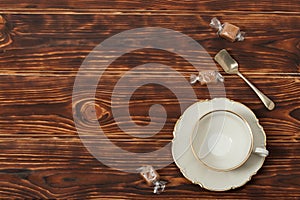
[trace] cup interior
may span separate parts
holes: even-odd
[[[251,153],[253,146],[253,137],[250,126],[248,125],[247,121],[237,114],[231,111],[223,110],[216,110],[208,113],[203,116],[198,120],[191,137],[191,147],[196,157],[203,163],[210,168],[215,169],[213,170],[227,171],[235,169],[242,165],[247,160]]]

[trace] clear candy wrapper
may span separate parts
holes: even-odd
[[[210,83],[224,82],[224,77],[217,71],[209,70],[205,70],[207,71],[200,71],[198,75],[192,74],[190,77],[190,83],[193,84],[194,84],[199,81],[201,85],[207,84]]]
[[[223,24],[215,17],[211,19],[210,26],[218,30],[217,33],[220,37],[224,38],[232,42],[237,41],[243,41],[245,36],[245,32],[241,31],[240,32],[240,28],[232,24],[226,22]]]
[[[161,181],[159,175],[153,167],[149,165],[145,165],[147,166],[143,166],[137,169],[140,173],[140,174],[147,183],[150,186],[154,186],[154,188],[153,193],[158,194],[159,194],[164,191],[165,187],[167,182],[165,181]]]

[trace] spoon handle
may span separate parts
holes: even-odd
[[[237,74],[250,86],[260,99],[266,107],[267,108],[270,110],[273,110],[275,107],[275,105],[273,101],[264,94],[258,89],[247,79],[239,72]]]

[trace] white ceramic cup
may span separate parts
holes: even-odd
[[[195,156],[197,158],[208,167],[214,170],[223,171],[227,171],[235,169],[244,164],[253,152],[259,156],[265,157],[268,155],[268,151],[263,147],[258,147],[254,148],[252,131],[246,120],[234,112],[226,110],[216,110],[208,113],[203,116],[198,120],[191,137],[191,146]]]

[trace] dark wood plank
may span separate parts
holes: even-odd
[[[299,12],[300,5],[297,0],[284,1],[282,0],[278,1],[266,0],[241,1],[229,0],[225,2],[220,0],[195,1],[187,0],[182,1],[178,0],[161,1],[157,0],[150,1],[134,0],[130,1],[122,0],[105,1],[101,0],[91,0],[87,1],[83,0],[74,0],[62,1],[54,0],[50,2],[45,0],[18,0],[14,1],[4,0],[0,2],[0,7],[2,11],[10,10],[23,12],[27,10],[32,11],[40,8],[43,13],[48,11],[44,9],[50,9],[59,12],[59,9],[66,9],[63,11],[86,11],[98,9],[110,9],[118,11],[127,10],[175,10],[180,11],[184,10],[204,12],[209,11],[244,11],[263,12],[267,11],[294,12]]]
[[[299,146],[300,134],[300,84],[299,11],[300,5],[297,0],[288,1],[258,0],[247,2],[209,0],[205,1],[125,1],[121,0],[107,1],[43,1],[9,1],[5,0],[0,2],[0,13],[4,14],[4,21],[0,19],[0,178],[0,199],[97,199],[101,198],[134,199],[156,198],[171,199],[177,198],[228,199],[300,199],[300,150]],[[242,73],[260,89],[275,101],[277,108],[272,111],[267,111],[251,89],[239,77],[232,75],[225,75],[226,97],[244,103],[252,109],[259,119],[267,135],[267,148],[271,151],[262,169],[243,187],[226,192],[209,192],[191,183],[183,177],[174,162],[159,171],[162,178],[168,181],[167,190],[160,195],[153,195],[150,187],[135,173],[125,173],[106,166],[93,157],[84,146],[77,133],[74,122],[72,110],[72,91],[76,74],[82,62],[95,46],[110,36],[130,29],[150,26],[169,28],[184,33],[196,40],[213,56],[222,48],[227,48],[240,63]],[[179,101],[171,90],[155,84],[149,84],[138,89],[133,93],[129,105],[129,110],[132,118],[138,125],[147,125],[150,121],[148,114],[151,104],[162,104],[168,113],[166,124],[160,132],[150,138],[139,138],[129,135],[142,131],[133,129],[129,134],[125,134],[116,125],[116,119],[128,124],[123,115],[117,117],[112,115],[111,96],[115,85],[125,72],[138,65],[155,62],[171,66],[179,72],[188,81],[190,74],[196,72],[195,68],[183,58],[168,52],[151,49],[142,49],[122,56],[109,66],[100,80],[96,95],[96,118],[112,143],[130,152],[146,153],[159,149],[171,141],[174,124],[180,115]],[[230,43],[216,37],[215,31],[208,27],[210,19],[215,16],[237,25],[247,32],[246,41],[239,43]],[[77,112],[83,112],[84,130],[88,131],[89,121],[94,120],[91,114],[91,99],[83,98],[83,101],[73,102]],[[148,78],[169,78],[176,88],[177,93],[184,94],[190,86],[181,85],[177,74],[148,71]],[[134,89],[134,83],[144,78],[139,73],[131,77],[133,82],[120,88],[119,97],[128,95],[128,89]],[[197,85],[192,86],[199,100],[211,98],[206,86]],[[97,71],[102,70],[96,63],[87,69],[88,77],[92,77]],[[123,159],[115,152],[105,148],[104,152],[117,159],[117,163],[124,164]],[[214,95],[222,95],[222,85],[213,85]],[[90,89],[89,84],[84,84],[81,94],[84,98]],[[185,107],[191,103],[191,99],[187,96],[180,101]],[[122,102],[116,105],[115,109],[127,108],[128,103]],[[208,59],[197,61],[205,67]],[[162,155],[160,160],[167,160],[169,155]],[[125,163],[129,168],[136,169],[129,163]],[[104,146],[108,141],[98,140]],[[151,130],[142,132],[149,135]]]
[[[73,127],[72,114],[71,110],[73,85],[75,77],[69,76],[22,76],[2,75],[0,81],[0,99],[2,109],[0,111],[2,117],[14,116],[14,115],[35,117],[27,120],[26,124],[32,120],[36,120],[41,119],[41,123],[49,123],[48,125],[52,127],[54,121],[58,122],[61,121],[67,125],[55,130],[63,134],[66,128]],[[280,131],[284,130],[296,133],[299,129],[299,103],[300,91],[298,90],[300,82],[298,76],[282,77],[273,75],[263,76],[248,77],[256,86],[274,100],[277,106],[274,111],[268,112],[254,93],[239,77],[232,75],[225,75],[225,81],[226,97],[244,103],[254,110],[267,128]],[[136,121],[142,120],[147,114],[150,105],[160,102],[169,107],[171,122],[174,123],[180,114],[179,103],[176,97],[172,92],[172,88],[168,89],[159,85],[142,86],[132,96],[129,109],[132,109],[132,115],[136,115]],[[111,96],[116,82],[120,77],[114,75],[113,80],[109,74],[103,76],[96,94],[96,98],[98,114],[98,119],[109,125],[112,121],[111,108]],[[206,86],[202,86],[198,84],[193,87],[195,93],[199,99],[209,99],[211,94],[216,96],[223,95],[222,90],[222,84],[212,85],[212,89],[213,93],[209,93]],[[74,102],[74,106],[79,110],[91,101],[84,98],[88,92],[82,91],[83,102]],[[135,85],[128,85],[120,88],[120,95],[130,95],[127,89],[135,89]],[[187,87],[179,85],[175,77],[172,84],[176,85],[177,93],[181,91],[185,94]],[[183,99],[180,103],[184,104],[193,103],[193,99]],[[287,127],[278,127],[273,125],[279,122],[284,122]],[[122,102],[117,106],[120,108],[127,108],[127,102]],[[137,82],[144,78],[140,75],[133,78]],[[26,130],[30,133],[31,128],[20,127],[19,130]],[[184,77],[188,82],[188,72]],[[12,128],[9,126],[4,126],[3,129]],[[42,116],[48,116],[43,121]],[[105,84],[107,80],[112,84]],[[86,85],[87,90],[90,85]],[[143,120],[147,122],[148,118]],[[113,124],[107,127],[113,127]],[[290,137],[291,141],[294,138]],[[272,118],[275,114],[277,116]]]
[[[36,105],[45,103],[49,106],[52,104],[67,103],[71,103],[71,98],[75,76],[51,76],[11,75],[1,75],[0,84],[1,89],[0,94],[1,105],[5,106],[12,105]],[[298,89],[300,83],[299,76],[283,76],[271,75],[267,76],[261,75],[250,75],[247,77],[251,81],[261,90],[277,102],[282,103],[284,107],[286,102],[297,102],[300,92]],[[242,79],[235,75],[227,75],[223,73],[225,80],[226,95],[236,100],[241,101],[254,109],[261,109],[263,108],[255,94],[246,84]],[[103,75],[99,87],[98,86],[96,97],[99,97],[99,101],[105,102],[110,100],[110,96],[114,88],[116,82],[123,75],[111,75],[108,73]],[[136,94],[138,97],[147,94],[151,97],[165,98],[168,94],[163,94],[167,90],[157,91],[156,88],[162,88],[155,85],[152,87],[144,87],[148,90]],[[209,93],[206,86],[198,84],[192,86],[199,99],[205,99],[209,97]],[[212,85],[214,94],[219,95],[224,94],[219,89],[223,87],[221,84]],[[122,87],[120,91],[127,95],[129,87],[135,88],[135,85],[127,85]],[[178,82],[176,75],[172,81],[180,90],[189,89],[184,86],[176,85]],[[188,83],[190,72],[186,72],[182,74]],[[138,83],[138,81],[146,78],[137,74],[135,78]],[[164,78],[164,74],[153,76],[156,78]],[[83,97],[86,91],[82,91]],[[108,86],[107,82],[113,83]],[[88,89],[89,85],[87,83],[86,88]],[[298,114],[294,113],[296,117]]]
[[[114,198],[149,198],[153,197],[158,198],[197,198],[215,199],[221,196],[224,198],[237,198],[242,199],[246,197],[255,197],[253,191],[256,191],[256,196],[267,197],[295,198],[299,195],[296,193],[292,193],[297,188],[296,184],[290,185],[283,184],[276,188],[279,191],[268,192],[264,190],[259,190],[260,187],[276,187],[273,181],[281,182],[288,177],[288,172],[281,174],[277,174],[276,170],[266,174],[266,167],[259,172],[267,175],[259,178],[258,175],[251,180],[252,185],[249,184],[239,189],[227,192],[217,193],[209,192],[202,189],[198,185],[193,185],[180,176],[173,175],[179,173],[174,164],[165,169],[159,171],[164,177],[171,181],[166,191],[159,196],[151,194],[151,191],[136,174],[127,174],[111,170],[101,170],[96,163],[89,163],[89,171],[85,171],[78,169],[76,164],[70,165],[71,168],[55,170],[50,169],[46,170],[13,170],[5,172],[7,175],[1,177],[1,180],[11,180],[10,185],[14,186],[15,193],[14,197],[23,196],[30,198],[93,198],[99,197]],[[284,187],[287,192],[291,192],[287,197],[282,191]],[[117,190],[123,190],[123,196],[118,196]],[[37,188],[40,192],[30,190],[31,186]],[[4,191],[12,192],[7,188],[0,188]],[[293,173],[294,177],[299,177],[299,173]],[[88,179],[89,181],[82,185],[81,183]],[[22,183],[23,186],[17,183]]]
[[[52,139],[53,142],[49,143],[49,138],[44,139],[16,139],[10,141],[6,140],[0,143],[10,146],[0,153],[7,158],[3,159],[0,166],[2,175],[0,179],[3,186],[0,190],[1,195],[5,192],[15,191],[12,197],[16,197],[19,195],[38,198],[44,197],[53,198],[85,198],[94,195],[94,197],[120,197],[124,196],[135,197],[152,197],[150,188],[143,182],[137,174],[129,174],[113,170],[106,167],[90,156],[88,152],[83,147],[79,140],[68,141],[59,139]],[[298,170],[300,163],[294,158],[288,158],[284,155],[280,158],[275,158],[271,154],[264,166],[259,172],[247,185],[239,189],[225,193],[221,193],[223,198],[245,198],[255,190],[257,190],[256,195],[262,197],[289,197],[299,197],[298,186],[300,175]],[[159,171],[162,177],[170,182],[166,191],[161,197],[191,197],[216,198],[221,194],[206,191],[191,183],[184,179],[175,165],[172,164],[167,167]],[[271,152],[288,151],[297,145],[280,147],[270,146]],[[268,188],[268,192],[259,189],[262,187]],[[18,160],[18,166],[16,166],[15,160]],[[31,147],[42,147],[37,149]],[[300,152],[295,152],[296,156]],[[289,192],[288,196],[284,192]]]
[[[16,137],[12,139],[1,139],[1,146],[6,146],[1,152],[1,160],[0,168],[1,178],[3,185],[0,190],[0,193],[7,191],[15,191],[14,196],[25,195],[36,198],[40,197],[57,198],[89,197],[91,192],[98,197],[122,197],[123,195],[135,197],[151,196],[151,189],[141,180],[137,174],[129,174],[113,170],[104,166],[92,157],[90,155],[83,146],[78,138],[68,138],[67,140],[59,137],[47,138],[31,138],[27,137]],[[284,197],[285,192],[289,192],[289,197],[296,197],[300,195],[297,191],[300,175],[298,170],[300,163],[295,157],[299,152],[299,147],[297,151],[297,143],[287,143],[279,145],[274,145],[269,142],[268,147],[271,153],[262,169],[257,175],[253,177],[252,181],[242,188],[226,193],[222,193],[222,197],[232,198],[237,197],[241,198],[246,197],[254,190],[258,190],[256,194],[262,197],[270,197],[275,196]],[[174,197],[173,195],[185,197],[187,196],[192,197],[215,198],[221,193],[214,193],[205,191],[197,186],[193,185],[183,178],[176,166],[173,164],[159,171],[162,177],[170,182],[168,189],[162,196]],[[265,187],[269,188],[267,193],[258,188]],[[16,160],[18,160],[18,164],[16,167]]]
[[[72,116],[71,99],[74,76],[24,76],[2,75],[0,81],[0,104],[1,108],[0,113],[0,171],[1,175],[0,182],[1,186],[0,193],[1,197],[28,198],[130,198],[147,198],[154,197],[150,189],[137,174],[130,174],[112,169],[105,166],[90,155],[83,145],[76,132]],[[162,198],[199,197],[208,199],[223,198],[244,198],[259,197],[295,198],[299,197],[300,162],[298,156],[300,152],[299,143],[300,111],[299,96],[299,77],[271,75],[267,77],[260,75],[253,75],[248,78],[276,102],[277,106],[275,110],[270,112],[265,109],[255,95],[242,80],[235,76],[226,76],[225,83],[228,98],[243,102],[254,110],[265,130],[267,135],[267,143],[270,154],[261,170],[248,184],[241,188],[229,192],[215,193],[206,191],[186,180],[182,175],[174,163],[158,171],[162,177],[170,182],[166,191],[158,197]],[[178,101],[165,89],[158,86],[146,86],[135,92],[132,101],[139,103],[132,108],[134,120],[147,122],[147,108],[153,103],[163,102],[156,97],[162,98],[169,114],[166,125],[160,133],[149,139],[137,139],[133,140],[117,128],[113,121],[109,103],[111,93],[115,83],[106,84],[111,78],[109,73],[101,79],[105,84],[100,84],[97,95],[97,109],[102,109],[98,113],[99,121],[108,137],[118,146],[132,152],[149,152],[160,148],[171,141],[173,127],[180,114],[177,109]],[[197,85],[193,87],[199,98],[211,98],[205,86]],[[189,72],[182,72],[187,80]],[[118,157],[114,152],[108,152],[113,156]],[[268,188],[267,192],[260,188]],[[127,90],[123,89],[125,95]],[[118,79],[118,75],[113,77]],[[139,77],[134,78],[138,81]]]
[[[238,14],[227,14],[215,13],[207,15],[167,16],[149,15],[151,16],[133,15],[122,16],[118,15],[13,15],[6,16],[13,29],[10,33],[13,40],[11,44],[3,48],[0,59],[0,73],[21,73],[25,72],[40,73],[46,73],[56,71],[70,74],[75,74],[86,56],[90,53],[93,48],[104,40],[120,32],[134,28],[148,27],[152,26],[157,27],[169,28],[186,34],[198,42],[213,56],[222,48],[227,48],[240,63],[242,72],[247,73],[300,73],[299,57],[300,53],[299,46],[299,15],[257,14],[250,14],[246,15]],[[211,18],[217,15],[224,21],[228,21],[238,25],[247,32],[246,40],[242,42],[231,43],[222,39],[216,37],[215,32],[208,25]],[[123,56],[117,64],[128,65],[132,65],[133,60],[137,63],[145,63],[150,60],[166,64],[177,62],[180,65],[185,65],[184,60],[161,51],[148,51],[143,50]],[[145,55],[145,51],[150,55]]]

